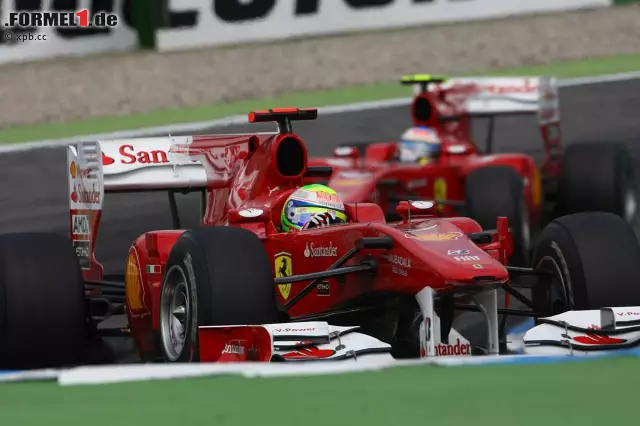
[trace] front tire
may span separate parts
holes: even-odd
[[[533,267],[556,275],[547,286],[543,285],[534,289],[533,299],[536,310],[550,316],[569,310],[579,310],[598,309],[604,307],[640,306],[640,247],[631,226],[618,216],[611,213],[597,212],[585,212],[558,218],[551,222],[543,231],[533,257]]]
[[[198,327],[213,325],[235,325],[276,323],[283,317],[276,302],[275,287],[270,260],[259,238],[250,231],[233,227],[204,227],[187,231],[182,234],[171,250],[166,266],[162,285],[160,305],[160,335],[162,356],[166,362],[195,362],[199,361]]]

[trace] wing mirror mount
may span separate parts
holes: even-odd
[[[409,223],[412,215],[420,217],[435,217],[434,208],[436,205],[436,201],[401,201],[396,208],[396,212],[403,218],[403,223]]]

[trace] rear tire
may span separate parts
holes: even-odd
[[[28,233],[0,235],[0,369],[11,369],[49,368],[75,364],[81,361],[87,346],[86,309],[84,293],[84,282],[75,252],[69,239],[55,234]]]
[[[477,169],[469,173],[466,182],[466,198],[465,207],[467,216],[475,220],[485,229],[495,229],[497,217],[504,216],[508,218],[509,226],[512,230],[514,246],[514,251],[509,260],[509,265],[520,266],[527,266],[530,258],[531,242],[531,232],[527,206],[524,196],[522,179],[513,168],[506,166],[493,166]]]
[[[586,212],[554,219],[543,231],[533,257],[533,268],[556,273],[556,277],[549,287],[539,286],[533,290],[533,299],[536,310],[554,315],[569,310],[598,309],[602,307],[640,306],[640,247],[631,226],[618,216],[611,213],[597,212]]]
[[[234,227],[204,227],[187,231],[180,236],[170,253],[166,266],[162,285],[160,305],[160,334],[162,356],[166,362],[195,362],[199,361],[198,327],[213,325],[267,324],[280,322],[285,314],[276,302],[275,286],[270,260],[259,238],[250,231]]]
[[[569,146],[565,151],[559,188],[559,215],[590,211],[600,211],[613,213],[622,217],[631,224],[635,223],[637,216],[637,192],[634,169],[629,151],[625,145],[618,143],[595,143],[573,145]]]

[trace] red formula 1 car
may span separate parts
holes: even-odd
[[[640,248],[628,223],[610,213],[584,213],[558,218],[545,229],[534,254],[534,269],[504,266],[512,249],[507,218],[496,218],[496,231],[484,231],[476,221],[465,217],[441,218],[434,216],[434,202],[401,202],[396,211],[403,221],[387,224],[382,210],[376,203],[345,203],[347,223],[289,233],[281,232],[280,215],[286,199],[308,177],[331,173],[330,169],[308,167],[306,145],[291,129],[291,120],[316,119],[317,110],[282,109],[250,113],[249,122],[278,121],[279,131],[274,133],[151,138],[88,142],[68,147],[70,238],[47,234],[0,235],[0,368],[26,368],[86,363],[91,343],[105,335],[131,335],[142,360],[174,362],[211,361],[249,361],[352,360],[368,355],[392,358],[500,354],[503,336],[498,315],[517,314],[537,317],[581,309],[640,304],[637,278],[640,274]],[[203,226],[188,230],[157,230],[140,235],[123,258],[124,275],[108,277],[94,255],[105,193],[153,191],[204,191]],[[455,331],[456,312],[472,310],[485,314],[489,339],[475,342]],[[498,289],[522,301],[529,308],[519,311],[498,308]],[[129,322],[126,328],[108,329],[105,318],[125,312]],[[520,286],[534,289],[531,301],[518,291]],[[533,345],[543,336],[557,332],[541,330]]]
[[[623,144],[573,144],[562,154],[558,90],[555,79],[550,77],[512,78],[462,78],[448,80],[427,75],[416,75],[402,78],[404,84],[415,85],[416,93],[410,110],[415,128],[426,127],[440,146],[440,155],[423,164],[401,160],[397,142],[348,144],[335,149],[334,157],[310,159],[311,166],[329,165],[335,170],[327,184],[340,193],[346,202],[374,202],[380,205],[388,218],[396,218],[395,209],[400,200],[436,200],[438,213],[444,216],[463,215],[475,219],[486,229],[491,228],[497,216],[507,216],[513,228],[514,254],[511,259],[513,265],[524,266],[530,261],[533,236],[550,220],[561,215],[587,211],[605,211],[617,214],[633,223],[636,215],[636,193],[634,173],[628,150]],[[497,116],[537,114],[545,152],[544,160],[539,166],[530,155],[519,153],[494,154],[493,149],[494,120]],[[477,117],[489,118],[487,146],[483,153],[471,136],[471,119]]]

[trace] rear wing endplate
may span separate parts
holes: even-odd
[[[69,146],[67,152],[67,162],[68,188],[70,212],[70,237],[85,279],[90,280],[101,279],[103,271],[102,265],[98,263],[94,255],[96,238],[103,204],[104,192],[104,181],[100,147],[97,142],[86,142],[73,146]]]

